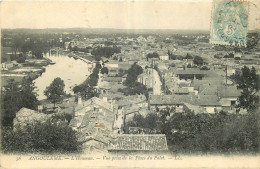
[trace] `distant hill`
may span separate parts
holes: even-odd
[[[25,29],[2,29],[3,33],[13,32],[16,33],[66,33],[78,33],[97,34],[108,34],[121,33],[140,34],[209,34],[209,31],[201,30],[180,30],[160,29],[123,29],[103,28],[96,28],[91,29],[87,28],[56,28],[36,29],[29,29],[23,28]]]

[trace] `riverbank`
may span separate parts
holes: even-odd
[[[17,64],[13,64],[13,67],[12,67],[7,70],[2,70],[1,75],[1,87],[3,87],[7,85],[9,80],[14,79],[16,83],[17,82],[19,83],[21,82],[23,78],[30,78],[33,80],[37,79],[40,76],[46,71],[46,69],[45,67],[51,64],[52,64],[52,62],[51,60],[47,58],[42,58],[44,59],[29,59],[25,60],[25,63]]]
[[[85,62],[89,64],[93,62],[95,60],[91,55],[84,53],[75,52],[71,52],[67,55],[70,57],[73,57],[75,59],[80,59]]]
[[[51,61],[55,63],[54,65],[48,65],[44,73],[34,81],[37,88],[38,100],[41,100],[46,98],[44,94],[44,91],[51,83],[55,78],[59,77],[64,81],[65,87],[65,92],[68,94],[74,94],[72,90],[74,86],[81,84],[90,74],[92,65],[85,62],[79,59],[75,59],[71,57],[68,57],[68,52],[59,52],[59,56],[58,54],[50,55],[46,55],[46,58],[51,60]]]

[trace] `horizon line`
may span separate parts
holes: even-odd
[[[74,27],[60,28],[56,27],[50,28],[25,28],[27,27],[21,28],[2,28],[4,27],[0,28],[3,30],[4,29],[34,29],[38,30],[43,29],[93,29],[91,30],[96,29],[106,29],[121,30],[188,30],[203,31],[209,31],[211,30],[201,29],[166,29],[168,28],[164,29],[157,29],[143,28],[133,29],[135,28],[130,29],[132,28],[92,28],[78,27]]]

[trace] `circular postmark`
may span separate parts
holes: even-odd
[[[218,5],[214,13],[214,20],[213,24],[215,32],[215,34],[219,39],[223,39],[224,41],[229,43],[231,45],[240,46],[244,46],[246,42],[246,37],[248,21],[248,15],[247,11],[243,5],[243,2],[222,0]]]

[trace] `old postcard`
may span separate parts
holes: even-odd
[[[166,168],[260,168],[260,162],[260,4],[260,0],[200,0],[116,1],[4,1],[0,2],[1,49],[1,141],[0,168]]]

